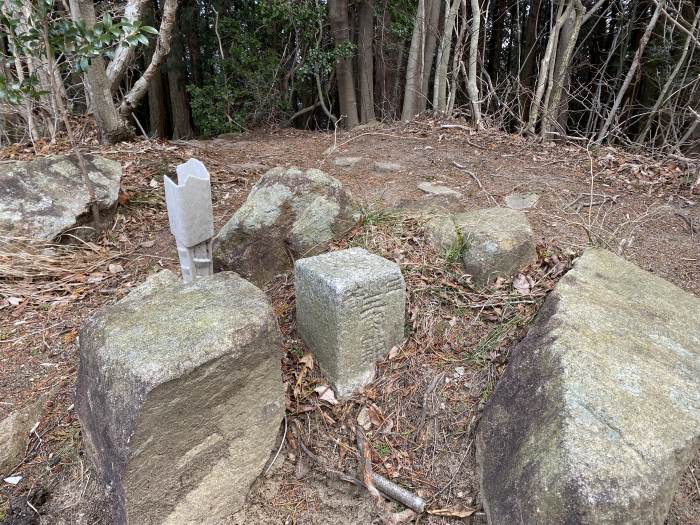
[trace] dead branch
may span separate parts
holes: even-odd
[[[686,224],[688,227],[690,235],[693,236],[697,233],[700,233],[700,225],[686,212],[678,210],[675,211],[675,215],[679,216]]]
[[[373,476],[371,454],[362,427],[356,424],[356,438],[357,444],[360,454],[360,464],[363,477],[363,482],[374,502],[384,522],[390,525],[396,525],[409,520],[415,517],[415,513],[411,509],[398,513],[391,512],[378,489],[376,488]],[[424,509],[424,502],[422,507]]]
[[[567,205],[568,208],[574,208],[576,205],[576,213],[580,212],[582,208],[587,207],[591,208],[595,206],[599,206],[609,202],[616,203],[620,196],[621,195],[615,195],[611,196],[603,194],[589,193],[580,193],[574,200]],[[588,201],[583,201],[581,200],[588,197]]]
[[[424,499],[414,494],[384,477],[372,471],[371,478],[373,485],[381,494],[390,499],[405,506],[409,509],[418,513],[424,512],[426,504]],[[310,450],[302,438],[302,433],[300,425],[297,420],[293,420],[293,423],[296,428],[296,436],[303,453],[324,471],[331,478],[347,482],[360,487],[367,488],[367,485],[362,481],[341,471],[331,468],[317,455]]]

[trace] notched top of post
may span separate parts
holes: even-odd
[[[177,184],[167,175],[164,179],[165,193],[171,231],[179,244],[188,247],[193,246],[212,238],[214,234],[210,179],[209,173],[203,163],[196,159],[191,159],[184,163],[176,166]]]

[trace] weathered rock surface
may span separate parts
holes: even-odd
[[[534,261],[536,257],[534,236],[528,220],[522,212],[505,208],[490,208],[451,215],[447,214],[437,214],[428,221],[425,226],[427,240],[437,249],[442,250],[459,249],[462,253],[462,259],[466,272],[470,274],[476,286],[484,286],[495,280],[499,276],[511,276],[524,266]]]
[[[71,155],[40,158],[29,162],[16,162],[0,165],[0,230],[8,235],[25,236],[46,240],[52,240],[68,229],[84,224],[90,220],[89,195],[81,175],[77,159]],[[122,171],[119,163],[99,156],[85,155],[90,178],[93,183],[100,210],[106,212],[113,210],[117,203]]]
[[[352,167],[357,163],[362,160],[362,157],[339,157],[333,160],[333,164],[340,167],[344,167],[348,168]]]
[[[505,199],[506,206],[512,209],[519,210],[528,209],[534,207],[539,200],[540,196],[535,193],[514,193],[506,196]]]
[[[246,201],[217,235],[214,245],[214,270],[232,270],[261,285],[277,274],[291,269],[294,259],[321,253],[327,249],[330,242],[341,237],[358,222],[360,215],[350,193],[344,189],[338,180],[316,169],[303,170],[296,168],[276,168],[267,172],[253,188]]]
[[[424,228],[426,239],[431,246],[438,251],[444,252],[451,249],[457,245],[461,238],[462,234],[455,221],[455,216],[460,214],[453,214],[446,210],[441,210],[433,208],[428,208],[422,212],[422,217],[426,219],[424,224]]]
[[[381,162],[379,161],[374,163],[374,169],[379,172],[393,172],[400,171],[404,168],[401,164],[393,162]]]
[[[456,221],[463,236],[465,246],[462,258],[465,271],[471,275],[476,286],[484,286],[501,276],[511,277],[523,267],[537,259],[533,232],[525,215],[521,212],[504,208],[491,208],[457,215]]]
[[[358,389],[373,380],[376,362],[404,340],[405,283],[398,265],[358,247],[298,260],[295,265],[295,283],[298,332],[316,357],[319,364],[331,383],[339,398],[347,398]]]
[[[7,477],[13,474],[12,469],[16,467],[23,458],[30,438],[29,434],[35,424],[40,420],[43,403],[43,398],[37,402],[33,403],[22,409],[15,411],[0,421],[0,479]]]
[[[586,251],[547,299],[525,339],[514,349],[510,363],[485,409],[477,434],[477,455],[480,466],[482,496],[491,524],[517,523],[540,524],[565,523],[588,524],[663,524],[677,482],[700,446],[700,306],[700,299],[606,251],[592,248]]]
[[[432,195],[449,196],[459,198],[461,197],[461,193],[447,186],[435,184],[425,181],[418,184],[418,188],[425,193]]]
[[[86,324],[80,333],[80,365],[76,395],[76,405],[87,451],[114,495],[114,522],[136,524],[224,523],[241,506],[252,482],[259,475],[274,446],[284,408],[280,361],[281,335],[272,309],[262,291],[232,272],[224,272],[183,285],[169,270],[155,275],[121,301],[96,313]]]

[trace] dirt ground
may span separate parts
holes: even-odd
[[[408,285],[407,342],[379,364],[376,381],[349,401],[333,404],[320,399],[316,389],[327,383],[305,356],[306,349],[295,333],[292,274],[277,276],[266,290],[279,317],[285,344],[281,357],[287,391],[287,421],[280,433],[279,456],[252,489],[247,507],[232,517],[231,524],[366,524],[383,522],[367,491],[338,478],[338,472],[357,477],[358,454],[352,429],[359,419],[365,424],[375,471],[427,499],[429,512],[411,522],[428,524],[486,523],[480,504],[473,439],[481,410],[507,363],[509,349],[523,336],[539,305],[574,257],[590,243],[608,248],[695,294],[700,296],[700,188],[691,189],[696,175],[670,161],[660,162],[611,149],[534,143],[498,132],[474,132],[458,123],[423,120],[406,125],[359,129],[338,135],[290,130],[257,132],[207,141],[140,142],[107,148],[93,145],[93,151],[122,162],[124,173],[120,205],[101,238],[60,248],[0,238],[0,418],[44,396],[44,415],[22,463],[14,470],[24,478],[17,486],[0,485],[0,522],[11,523],[110,523],[105,495],[81,450],[80,427],[72,407],[78,355],[77,335],[83,320],[98,308],[118,300],[150,274],[163,268],[177,269],[177,257],[164,206],[162,177],[192,155],[203,160],[211,172],[216,226],[223,226],[267,167],[280,166],[318,167],[341,180],[363,206],[364,221],[333,249],[361,245],[400,264]],[[539,261],[523,271],[533,284],[528,294],[519,293],[507,280],[486,291],[476,292],[448,254],[433,253],[424,240],[421,219],[414,213],[435,203],[416,187],[422,181],[444,184],[463,194],[460,199],[439,202],[448,208],[474,209],[498,205],[512,192],[535,192],[541,197],[527,213],[538,238]],[[683,476],[667,524],[700,524],[700,455]],[[0,159],[29,158],[31,148],[0,149]],[[362,157],[350,168],[335,165],[337,157]],[[374,162],[400,163],[397,171],[379,171]],[[45,146],[39,153],[52,155],[66,146]],[[9,512],[10,503],[25,512],[26,519]]]

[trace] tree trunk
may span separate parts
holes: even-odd
[[[546,140],[553,131],[561,110],[560,103],[565,84],[568,84],[569,67],[582,23],[585,10],[580,0],[573,0],[573,10],[562,27],[559,42],[561,54],[556,60],[556,65],[553,72],[553,81],[550,92],[549,101],[543,112],[541,137]]]
[[[528,14],[524,37],[525,51],[525,57],[520,74],[520,79],[523,89],[521,99],[521,106],[523,109],[522,120],[527,122],[529,115],[529,106],[532,99],[532,94],[535,84],[535,68],[537,49],[537,29],[542,0],[533,0],[530,6],[530,10]]]
[[[133,129],[118,115],[111,93],[111,85],[106,74],[104,59],[99,56],[92,59],[87,71],[84,75],[84,79],[90,100],[90,107],[95,117],[100,133],[102,142],[112,144],[124,140],[130,140],[133,136]],[[70,0],[71,17],[77,22],[82,20],[88,28],[92,28],[96,21],[95,8],[92,0]]]
[[[413,30],[406,70],[406,75],[402,116],[402,121],[408,121],[416,115],[417,99],[422,83],[422,72],[424,64],[424,45],[426,18],[426,11],[425,0],[418,0],[417,12]]]
[[[482,127],[481,119],[480,98],[477,80],[477,62],[479,51],[478,47],[480,30],[480,21],[481,15],[480,11],[479,0],[471,0],[472,16],[472,23],[470,39],[468,75],[467,87],[472,111],[472,117],[475,127],[478,129]]]
[[[150,132],[152,136],[163,138],[167,138],[167,114],[166,95],[164,89],[163,77],[160,71],[153,76],[148,87],[148,93]]]
[[[383,6],[381,18],[378,17],[379,27],[379,36],[374,48],[376,60],[374,60],[375,69],[374,78],[374,95],[376,108],[379,112],[379,120],[388,118],[389,110],[389,96],[388,87],[390,84],[390,72],[387,66],[387,58],[386,54],[387,48],[386,42],[390,36],[386,29],[390,24],[390,12],[386,5]]]
[[[603,125],[596,139],[596,143],[600,143],[606,138],[615,117],[627,90],[628,89],[640,63],[641,57],[644,51],[662,10],[666,3],[666,0],[659,0],[656,4],[656,8],[639,43],[631,65],[625,77],[625,79],[619,91]]]
[[[373,14],[374,6],[374,0],[361,0],[359,6],[358,55],[358,65],[360,89],[360,119],[362,123],[366,123],[375,121],[374,103],[374,67],[373,58],[374,18]]]
[[[456,17],[460,6],[461,0],[452,0],[452,5],[447,9],[449,0],[445,0],[446,13],[445,22],[436,60],[437,65],[435,74],[433,92],[433,108],[436,113],[445,114],[447,99],[447,74],[452,45],[452,40]]]
[[[149,83],[153,76],[160,70],[160,66],[164,61],[170,50],[170,41],[173,28],[175,24],[178,5],[178,0],[164,0],[162,11],[160,27],[155,49],[150,63],[144,72],[124,98],[119,108],[120,114],[124,117],[129,116],[133,110],[147,92]]]
[[[172,39],[172,45],[166,61],[172,120],[172,139],[187,139],[192,138],[194,134],[192,129],[190,113],[185,87],[187,83],[187,80],[184,57],[184,37],[181,26]]]
[[[559,32],[574,6],[569,2],[564,12],[564,2],[559,4],[556,20],[549,35],[547,46],[539,70],[536,89],[534,95],[530,108],[528,122],[526,129],[526,134],[534,134],[536,125],[540,110],[540,106],[547,81],[550,77],[552,68],[551,59],[558,42]]]
[[[336,73],[338,81],[338,92],[341,115],[346,129],[351,129],[359,124],[356,95],[353,74],[352,61],[350,57],[344,57],[336,61]],[[328,5],[331,28],[336,45],[345,47],[350,41],[350,34],[348,16],[348,0],[329,0]]]
[[[419,114],[426,110],[429,94],[430,78],[433,64],[436,52],[438,37],[438,29],[442,7],[440,0],[429,0],[430,8],[428,12],[429,16],[425,34],[424,65],[422,72],[421,86],[421,90],[416,102],[416,110]]]
[[[450,81],[450,91],[446,107],[446,114],[452,115],[457,95],[457,88],[459,80],[459,71],[463,64],[462,57],[467,44],[467,30],[469,26],[466,0],[460,0],[461,18],[458,32],[456,40],[456,45],[452,60],[452,73]]]
[[[699,6],[688,35],[687,36],[681,54],[678,59],[676,65],[668,77],[651,110],[644,127],[637,138],[637,142],[640,146],[644,141],[654,119],[660,107],[667,102],[666,97],[678,74],[682,68],[688,53],[692,37],[699,22],[700,18],[700,6]]]
[[[495,0],[493,12],[491,37],[489,47],[488,68],[488,72],[494,84],[497,84],[498,74],[500,67],[504,35],[504,23],[507,11],[508,0]]]
[[[115,50],[113,58],[107,67],[106,74],[111,86],[112,93],[117,90],[135,54],[135,46],[129,46],[125,47],[120,45]],[[141,20],[149,3],[149,0],[128,0],[127,4],[124,11],[123,20],[132,23]]]
[[[187,21],[190,29],[186,31],[192,79],[193,85],[202,86],[202,61],[200,47],[200,31],[202,31],[197,0],[187,0],[183,7],[182,18]]]

